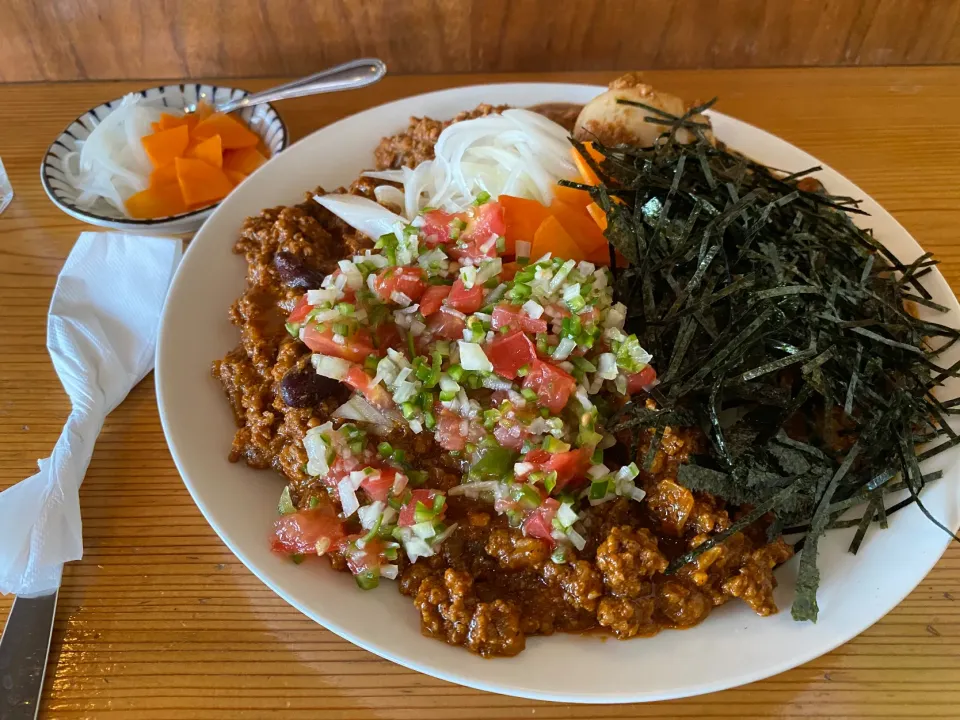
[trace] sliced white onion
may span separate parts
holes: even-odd
[[[406,223],[402,217],[385,208],[377,202],[361,196],[345,194],[328,194],[323,196],[315,195],[314,200],[355,229],[375,240],[384,234],[393,233],[398,224],[402,226]]]

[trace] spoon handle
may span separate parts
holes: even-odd
[[[253,105],[285,99],[365,87],[378,81],[386,74],[386,66],[381,60],[374,58],[366,58],[351,61],[303,78],[231,101],[216,106],[217,111],[227,113]]]

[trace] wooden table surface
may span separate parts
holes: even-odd
[[[45,718],[216,718],[431,719],[544,718],[960,718],[960,582],[960,547],[952,546],[924,582],[890,614],[859,637],[826,656],[762,682],[708,696],[655,704],[626,706],[572,706],[519,700],[462,688],[402,668],[355,647],[309,621],[266,588],[228,551],[191,502],[168,453],[158,418],[152,377],[145,379],[106,421],[81,492],[86,553],[65,569],[41,714]],[[875,197],[927,248],[943,259],[943,272],[955,290],[960,289],[960,67],[650,72],[652,83],[690,99],[719,96],[721,110],[773,132],[821,158]],[[0,490],[35,472],[37,458],[49,455],[69,408],[45,350],[45,315],[56,276],[78,233],[88,228],[56,210],[43,194],[38,171],[42,153],[58,132],[83,110],[137,88],[129,82],[0,86],[0,151],[17,196],[0,218]],[[372,89],[286,102],[281,110],[295,138],[359,110],[403,96],[455,85],[513,80],[609,81],[614,73],[548,75],[390,77]],[[0,624],[5,620],[11,598],[0,598]],[[717,663],[736,649],[716,648]],[[262,80],[236,84],[257,88],[268,84]]]

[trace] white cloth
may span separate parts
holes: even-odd
[[[106,233],[82,232],[58,277],[48,315],[47,346],[55,369],[73,407],[51,456],[39,461],[39,472],[0,494],[0,593],[26,595],[48,592],[59,586],[63,563],[81,558],[83,550],[78,491],[106,416],[153,367],[159,320],[166,293],[182,253],[181,240]]]

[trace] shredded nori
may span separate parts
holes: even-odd
[[[651,439],[644,460],[652,461],[666,426],[702,428],[710,448],[680,469],[678,480],[692,490],[711,493],[744,510],[736,523],[671,563],[668,573],[765,516],[771,532],[799,532],[800,568],[792,614],[796,620],[817,620],[817,544],[830,528],[857,527],[850,551],[856,553],[873,521],[885,528],[889,515],[912,503],[955,538],[920,502],[921,491],[940,474],[922,475],[919,463],[960,442],[945,417],[960,412],[960,400],[938,401],[932,391],[946,379],[960,374],[960,363],[942,369],[935,359],[960,338],[960,330],[914,317],[906,302],[943,312],[920,281],[936,263],[928,252],[910,263],[900,261],[867,230],[859,229],[848,216],[863,213],[855,199],[828,195],[809,175],[819,167],[789,174],[752,161],[715,141],[691,117],[712,105],[713,100],[678,118],[643,104],[653,122],[673,125],[653,148],[593,145],[605,158],[598,164],[573,140],[602,181],[596,186],[563,183],[589,191],[606,213],[615,295],[627,308],[627,327],[654,357],[661,381],[651,392],[658,408],[646,408],[645,398],[634,399],[619,412],[611,428]],[[678,128],[687,128],[698,140],[685,145],[675,140]],[[908,499],[887,507],[888,495],[907,489]],[[866,507],[859,519],[841,519],[851,508]],[[617,252],[630,263],[617,267]]]

